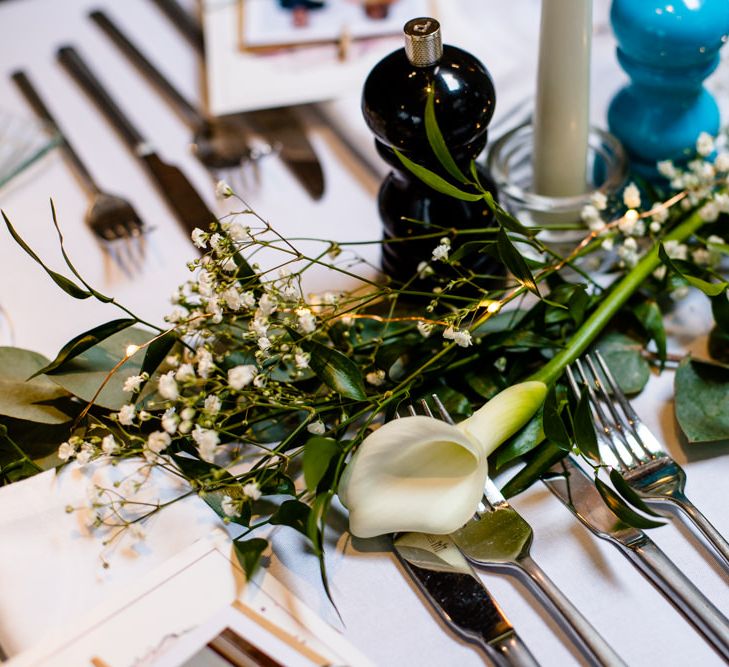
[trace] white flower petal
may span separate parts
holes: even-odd
[[[401,531],[413,531],[435,533],[449,533],[463,525],[473,513],[482,495],[487,472],[487,459],[480,454],[479,447],[460,429],[429,417],[417,416],[404,418],[387,423],[367,437],[346,469],[339,488],[339,495],[350,511],[350,530],[357,537],[367,537]]]

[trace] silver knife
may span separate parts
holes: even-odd
[[[448,536],[417,533],[404,533],[394,537],[393,546],[402,564],[442,618],[459,636],[478,645],[498,667],[536,667],[538,663],[521,640],[478,576]]]
[[[625,524],[606,505],[590,477],[573,457],[569,456],[553,466],[542,479],[553,494],[594,534],[616,546],[668,599],[676,608],[714,647],[725,660],[729,660],[729,621],[692,583],[643,531]]]
[[[207,229],[216,218],[182,171],[175,166],[165,163],[123,113],[75,49],[69,45],[59,48],[57,55],[59,61],[87,93],[117,130],[129,148],[146,167],[150,175],[155,182],[160,193],[165,199],[188,235],[196,228]]]
[[[318,200],[324,195],[324,177],[321,165],[301,123],[293,110],[286,107],[245,112],[236,115],[254,131],[260,134],[270,145],[276,149],[280,158],[313,199]],[[152,0],[197,51],[201,58],[205,58],[204,45],[199,22],[175,0]]]

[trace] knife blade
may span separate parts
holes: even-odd
[[[554,495],[594,534],[616,546],[633,564],[715,648],[725,659],[729,661],[729,621],[694,585],[650,538],[644,531],[626,524],[605,504],[592,479],[573,457],[569,456],[552,466],[542,480]]]
[[[74,47],[66,45],[57,50],[57,59],[85,91],[119,133],[129,148],[144,165],[162,195],[189,237],[194,228],[206,229],[217,219],[185,175],[178,167],[164,162],[151,145],[129,120],[103,86]]]
[[[279,157],[313,199],[318,200],[324,195],[325,181],[321,164],[301,122],[293,110],[284,107],[256,111],[252,111],[236,114],[272,146],[278,149]],[[204,43],[200,26],[196,19],[175,0],[152,0],[172,23],[198,52],[201,58],[205,57]]]
[[[475,572],[448,536],[417,533],[404,533],[394,537],[393,546],[399,560],[445,622],[461,637],[476,644],[500,667],[532,667],[538,664]]]

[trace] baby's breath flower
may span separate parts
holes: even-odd
[[[212,394],[207,396],[204,402],[204,409],[206,413],[212,414],[216,414],[220,411],[222,403],[219,397]]]
[[[618,227],[622,233],[628,236],[633,235],[636,231],[636,227],[639,220],[638,214],[636,210],[631,208],[623,216],[618,223]]]
[[[444,237],[440,239],[439,245],[432,251],[432,259],[436,261],[447,261],[451,247],[451,243],[449,237]]]
[[[142,383],[146,381],[149,377],[148,373],[145,372],[140,375],[133,375],[128,377],[125,381],[123,385],[123,392],[137,392],[139,389]]]
[[[422,279],[434,274],[435,272],[428,262],[422,260],[417,267],[417,272],[418,278]]]
[[[119,423],[123,425],[128,426],[132,425],[135,418],[136,410],[135,406],[131,404],[126,404],[121,407],[119,411],[117,416]]]
[[[93,447],[89,442],[84,442],[81,447],[80,451],[76,455],[76,460],[80,465],[84,465],[88,463],[91,459],[95,452]]]
[[[231,517],[239,517],[241,514],[239,503],[231,498],[232,497],[225,495],[221,502],[221,507],[225,515]]]
[[[669,240],[664,243],[664,248],[669,258],[681,260],[686,260],[688,256],[688,247],[684,244],[676,240]]]
[[[183,435],[187,435],[192,430],[193,424],[190,420],[184,420],[179,424],[178,428],[178,432]]]
[[[254,501],[259,500],[262,494],[260,487],[257,482],[249,482],[243,486],[242,491],[244,495]]]
[[[655,278],[659,280],[663,280],[665,276],[667,271],[667,267],[665,265],[661,265],[653,271],[653,275]]]
[[[161,431],[155,431],[150,433],[147,439],[146,447],[155,454],[159,454],[167,448],[171,442],[171,438],[168,432]]]
[[[720,213],[729,213],[729,193],[717,193],[714,197],[714,202],[718,208]]]
[[[268,293],[264,293],[259,300],[258,307],[260,311],[262,317],[268,317],[276,310],[278,305],[276,299]]]
[[[632,182],[625,187],[623,194],[623,202],[628,209],[636,209],[640,207],[641,203],[641,198],[639,188]]]
[[[674,164],[671,160],[666,160],[657,162],[657,168],[659,173],[666,178],[670,180],[675,179],[678,175],[678,171]],[[675,189],[681,189],[680,187]]]
[[[221,180],[217,182],[215,190],[217,197],[222,198],[227,198],[233,195],[233,192],[230,186],[224,181]]]
[[[164,317],[165,321],[174,324],[183,321],[187,318],[188,313],[184,308],[176,307],[171,310],[171,312]]]
[[[113,434],[108,434],[101,440],[101,449],[103,453],[109,456],[119,452],[119,447],[118,443],[117,443]]]
[[[256,301],[254,293],[251,291],[245,291],[240,295],[242,306],[248,309],[253,308],[255,305]]]
[[[599,191],[595,191],[591,197],[591,202],[594,207],[599,211],[604,211],[607,207],[607,197],[604,192]]]
[[[72,458],[75,454],[75,447],[68,442],[64,442],[59,446],[57,454],[59,459],[63,461],[67,461]]]
[[[174,376],[176,371],[170,371],[160,377],[158,383],[158,391],[163,398],[171,400],[176,400],[179,395],[179,391],[177,383]]]
[[[662,226],[660,222],[654,219],[650,222],[649,229],[652,233],[656,234],[660,232]]]
[[[209,463],[214,463],[215,454],[217,446],[220,442],[219,435],[215,430],[203,428],[196,424],[192,436],[197,445],[197,449],[201,459]]]
[[[311,423],[307,425],[307,431],[312,434],[321,435],[325,433],[326,429],[325,424],[320,420]]]
[[[714,162],[714,167],[717,171],[722,172],[729,172],[729,152],[723,151],[718,154]]]
[[[582,209],[581,213],[581,217],[584,222],[589,225],[596,221],[601,220],[600,212],[597,207],[592,204],[586,204]]]
[[[695,248],[691,253],[691,257],[694,263],[701,266],[705,266],[709,265],[711,258],[711,254],[708,249],[704,248]]]
[[[418,321],[416,326],[418,331],[423,338],[428,338],[432,332],[433,328],[433,324],[429,322],[422,321]]]
[[[245,226],[238,222],[232,222],[225,228],[229,238],[235,242],[241,243],[252,240],[250,233],[250,227]]]
[[[306,308],[300,308],[295,311],[298,319],[298,326],[301,331],[306,334],[314,332],[316,328],[316,319],[310,309]]]
[[[699,210],[699,214],[705,222],[713,222],[717,220],[720,212],[719,207],[715,201],[712,200],[705,203]]]
[[[268,329],[268,322],[265,318],[256,316],[250,321],[249,326],[250,330],[258,337],[263,337],[267,335]]]
[[[294,360],[296,368],[301,369],[305,369],[309,367],[309,355],[303,351],[297,350],[294,354]]]
[[[257,366],[250,364],[236,366],[228,371],[228,383],[230,387],[236,390],[240,390],[252,382],[257,373]]]
[[[216,233],[212,234],[209,241],[212,249],[218,253],[223,249],[224,242],[224,238],[221,234],[216,232]]]
[[[472,343],[472,338],[470,332],[466,330],[455,330],[454,327],[450,326],[443,333],[443,338],[454,341],[458,345],[462,347],[469,347]]]
[[[168,408],[163,414],[161,421],[161,425],[164,431],[170,434],[174,434],[177,430],[179,419],[176,413],[175,408]]]
[[[195,228],[191,234],[191,238],[194,245],[198,248],[202,249],[206,247],[206,243],[207,235],[203,230],[199,228]]]
[[[265,387],[268,381],[268,377],[260,372],[254,377],[253,382],[254,387],[261,388]]]
[[[265,336],[261,336],[256,343],[261,351],[265,352],[272,347],[272,343],[269,338]]]
[[[196,414],[196,410],[190,406],[183,408],[180,414],[181,418],[185,420],[192,420]]]
[[[234,311],[241,310],[243,303],[239,290],[234,286],[230,286],[221,295],[227,307]]]
[[[696,150],[699,155],[704,156],[709,156],[713,152],[714,148],[714,139],[711,135],[706,132],[701,132],[698,137],[696,141]]]
[[[197,362],[197,370],[200,377],[207,378],[214,365],[212,353],[204,347],[199,347],[196,354]]]
[[[195,371],[193,365],[190,363],[182,363],[177,369],[175,374],[175,378],[177,381],[182,383],[196,379],[195,378]]]
[[[610,252],[614,247],[614,239],[613,237],[609,237],[607,238],[606,238],[602,241],[601,246],[605,251]]]
[[[365,378],[368,383],[374,386],[380,386],[385,383],[386,375],[385,370],[377,369],[366,374]]]

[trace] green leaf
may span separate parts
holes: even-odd
[[[527,453],[535,449],[538,445],[544,441],[545,436],[543,426],[543,407],[542,405],[528,423],[516,434],[502,446],[498,448],[494,454],[494,465],[497,470],[506,464]]]
[[[583,390],[578,401],[574,416],[574,422],[575,440],[578,447],[582,452],[592,457],[594,460],[599,461],[600,457],[594,423],[590,407],[588,392]]]
[[[569,453],[560,448],[554,443],[547,441],[544,445],[535,450],[533,455],[524,467],[512,478],[507,482],[501,490],[506,499],[510,498],[527,489],[545,473],[550,468],[556,463],[564,458]]]
[[[307,526],[311,508],[304,503],[298,500],[288,500],[281,504],[277,510],[272,516],[269,521],[272,525],[285,525],[294,529],[308,537],[307,530]]]
[[[129,328],[107,338],[66,363],[63,368],[48,376],[52,381],[83,401],[87,402],[91,400],[110,372],[124,356],[128,344],[143,345],[154,337],[153,333],[134,328]],[[130,401],[131,395],[122,390],[124,380],[133,375],[139,375],[141,371],[141,355],[135,355],[116,371],[95,400],[95,404],[106,409],[116,410]]]
[[[497,238],[497,245],[500,258],[506,267],[522,285],[534,293],[539,296],[539,291],[533,276],[527,264],[522,256],[510,240],[503,228],[499,230]]]
[[[156,340],[150,343],[146,349],[143,362],[141,368],[141,373],[146,373],[151,376],[155,372],[165,359],[179,338],[178,334],[173,330],[165,333]]]
[[[27,378],[36,374],[48,361],[44,356],[32,351],[10,347],[0,347],[0,415],[17,419],[46,424],[63,424],[69,422],[77,410],[65,400],[70,398],[70,394],[47,377],[39,377]]]
[[[457,199],[467,201],[480,201],[484,196],[480,194],[466,192],[451,184],[440,176],[426,168],[415,163],[406,157],[399,151],[395,147],[393,150],[404,166],[420,180],[434,190]]]
[[[309,366],[319,378],[332,389],[343,396],[357,400],[366,400],[366,394],[364,383],[360,370],[356,363],[340,352],[316,341],[301,339],[298,344],[310,355]]]
[[[652,510],[632,488],[628,484],[616,469],[610,469],[609,475],[612,483],[618,493],[627,501],[635,507],[643,512],[653,516],[661,518],[661,515]]]
[[[2,211],[2,216],[11,235],[18,245],[33,259],[41,266],[55,283],[65,292],[74,298],[79,299],[85,299],[91,297],[92,293],[80,287],[71,280],[47,267],[43,262],[25,242],[20,236],[11,224],[4,211]]]
[[[717,326],[714,326],[709,334],[708,347],[709,355],[716,361],[722,363],[729,364],[729,332],[726,332]]]
[[[468,185],[468,181],[457,165],[448,149],[438,125],[435,114],[435,92],[432,86],[427,97],[424,117],[426,134],[431,148],[437,159],[447,172],[457,180]]]
[[[492,193],[486,192],[484,195],[484,199],[493,212],[497,221],[503,228],[526,237],[533,237],[535,232],[524,225],[516,218],[505,210],[503,207],[494,200]]]
[[[263,495],[295,495],[295,486],[293,480],[279,469],[272,475],[264,478],[260,480],[260,489]]]
[[[711,299],[712,313],[717,326],[725,333],[729,334],[729,300],[726,293],[723,293]]]
[[[247,579],[250,580],[260,564],[261,556],[268,546],[268,541],[261,538],[252,538],[247,540],[242,540],[238,539],[233,541],[236,556],[244,571]]]
[[[680,364],[675,375],[675,407],[678,423],[690,443],[719,441],[729,438],[729,367],[696,360],[686,357]]]
[[[655,343],[659,358],[661,362],[661,369],[664,366],[667,352],[666,335],[661,311],[656,301],[652,300],[643,302],[633,309],[635,315],[642,325],[646,332]]]
[[[505,388],[500,376],[496,369],[486,369],[475,370],[466,372],[464,378],[469,387],[479,396],[487,400],[491,398]]]
[[[712,283],[692,275],[685,270],[681,270],[679,260],[673,260],[668,256],[662,243],[659,245],[659,256],[661,260],[668,268],[682,277],[691,285],[699,289],[710,297],[715,297],[724,292],[729,287],[729,283],[724,281],[717,283]]]
[[[52,362],[36,372],[34,375],[51,374],[61,368],[68,362],[87,350],[113,335],[128,328],[137,323],[137,320],[132,318],[122,318],[105,323],[75,337],[65,344]]]
[[[606,504],[617,517],[625,523],[636,528],[644,529],[655,528],[664,525],[664,523],[655,521],[641,515],[633,510],[608,486],[598,478],[595,478],[595,483],[598,491]]]
[[[556,386],[551,386],[548,392],[543,405],[543,426],[545,437],[563,450],[568,451],[572,448],[572,442],[564,423],[561,414],[563,407],[567,408],[566,404],[560,401],[557,396]]]
[[[642,353],[643,346],[640,342],[621,333],[610,332],[601,339],[597,346],[607,365],[623,392],[627,394],[635,394],[641,391],[650,378],[650,367],[647,361],[643,358]]]
[[[340,450],[338,442],[334,439],[322,437],[313,437],[308,440],[304,446],[303,457],[303,469],[304,477],[307,489],[311,492],[315,492],[317,486],[326,472],[333,457],[335,457]]]

